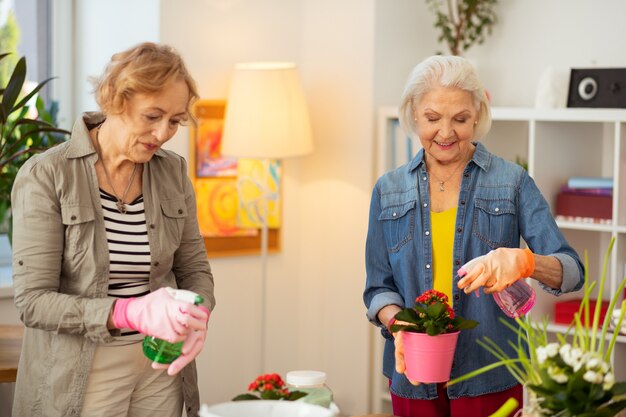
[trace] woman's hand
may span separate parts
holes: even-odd
[[[395,349],[395,364],[396,372],[400,374],[405,374],[406,368],[404,357],[404,351],[402,337],[402,331],[393,333]],[[420,382],[411,380],[405,375],[409,381],[412,385],[416,386],[420,385]],[[398,324],[410,324],[403,322],[395,322]]]
[[[395,351],[395,362],[396,372],[404,375],[406,368],[404,358],[404,351],[402,341],[401,331],[393,333],[390,329],[391,325],[395,324],[400,325],[407,325],[411,323],[395,320],[395,315],[402,309],[396,305],[387,305],[380,310],[378,314],[378,318],[385,326],[392,335],[394,339]],[[410,383],[416,386],[420,384],[420,382],[408,380]]]
[[[128,328],[138,331],[143,334],[156,337],[173,343],[185,340],[188,334],[196,330],[206,330],[206,324],[208,320],[207,310],[189,303],[174,299],[169,288],[163,288],[142,297],[116,300],[113,309],[112,320],[115,328]]]
[[[182,346],[182,352],[180,356],[170,364],[161,364],[153,361],[152,368],[155,369],[167,369],[167,373],[171,376],[175,375],[197,357],[203,348],[207,332],[205,323],[205,329],[193,331],[188,334]],[[207,314],[207,318],[211,314],[206,307],[202,306],[197,306]]]
[[[535,269],[535,262],[533,253],[528,249],[506,248],[498,248],[485,255],[472,259],[458,270],[457,275],[463,277],[458,283],[458,288],[463,289],[467,295],[482,286],[486,287],[484,292],[488,294],[502,291],[518,280],[532,275]]]

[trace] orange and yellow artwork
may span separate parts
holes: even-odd
[[[223,119],[219,118],[205,118],[200,120],[197,127],[196,150],[196,176],[201,178],[208,177],[231,177],[237,175],[237,159],[223,156],[221,150]]]
[[[237,178],[215,178],[211,179],[203,178],[197,178],[194,184],[196,194],[199,228],[203,237],[255,236],[259,232],[253,228],[242,228],[237,225],[238,205],[237,182]]]
[[[261,228],[265,216],[268,228],[280,228],[281,203],[280,199],[281,171],[280,161],[276,160],[239,159],[237,169],[239,201],[237,223],[242,228]]]

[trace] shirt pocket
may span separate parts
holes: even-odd
[[[506,199],[482,199],[478,198],[474,200],[473,235],[481,240],[485,243],[492,249],[504,246],[510,246],[517,231],[517,221],[516,208],[513,201]]]
[[[163,215],[164,240],[162,242],[164,248],[170,252],[174,252],[180,245],[181,240],[185,223],[188,213],[184,198],[161,201],[161,211]]]
[[[65,242],[66,252],[69,252],[74,257],[83,254],[86,250],[92,246],[94,238],[95,218],[95,213],[92,206],[72,204],[61,204],[61,214],[62,222],[65,227]]]
[[[404,245],[412,240],[414,234],[416,210],[415,211],[416,201],[410,201],[403,204],[390,206],[382,209],[378,219],[382,224],[383,230],[388,251],[393,252],[399,251]]]

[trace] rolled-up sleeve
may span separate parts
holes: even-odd
[[[394,281],[392,269],[390,264],[382,226],[379,217],[381,212],[380,203],[380,195],[378,185],[373,190],[370,208],[367,238],[366,241],[365,260],[366,266],[366,284],[363,296],[364,302],[367,309],[366,315],[369,321],[375,325],[384,329],[384,327],[377,317],[378,312],[384,307],[388,305],[403,305],[403,298],[399,293]]]

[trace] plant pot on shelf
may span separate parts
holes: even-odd
[[[432,336],[425,333],[419,333],[404,331],[401,333],[403,342],[406,370],[405,375],[412,381],[424,383],[434,383],[445,382],[449,380],[459,331]]]

